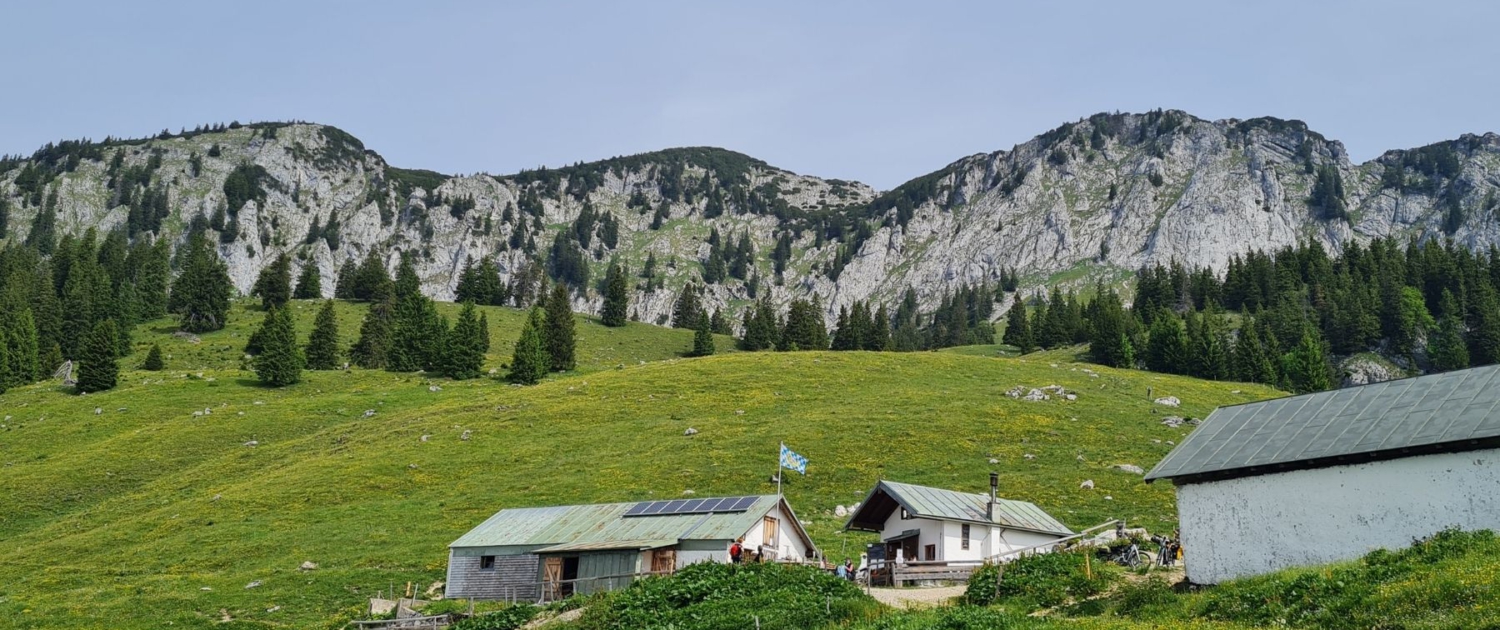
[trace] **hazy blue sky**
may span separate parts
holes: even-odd
[[[859,180],[886,189],[968,154],[1010,147],[1054,126],[1099,111],[1179,108],[1206,118],[1273,116],[1306,120],[1316,130],[1343,141],[1357,160],[1470,132],[1500,131],[1500,53],[1493,42],[1500,2],[1122,2],[757,2],[423,2],[195,2],[6,2],[0,32],[0,153],[29,153],[44,142],[64,138],[142,135],[209,122],[297,119],[333,124],[353,133],[395,165],[453,172],[505,172],[684,145],[716,145],[744,152],[797,172]]]

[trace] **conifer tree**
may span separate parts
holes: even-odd
[[[688,329],[695,327],[698,313],[701,309],[697,288],[691,283],[687,283],[681,292],[674,306],[671,324],[673,328]]]
[[[78,372],[76,388],[79,393],[88,393],[108,390],[116,387],[119,369],[116,355],[117,345],[114,321],[106,319],[97,323],[82,344],[78,357]]]
[[[881,305],[872,318],[869,333],[864,342],[863,350],[871,351],[887,351],[890,347],[891,341],[889,317],[885,306]]]
[[[774,307],[770,303],[768,295],[756,302],[754,306],[746,309],[744,317],[744,335],[741,345],[743,349],[750,351],[758,351],[770,349],[775,346],[779,334],[777,319]]]
[[[575,351],[575,326],[567,287],[561,283],[556,283],[545,304],[546,316],[544,338],[551,361],[550,366],[553,371],[570,371],[576,366]]]
[[[165,367],[164,358],[159,344],[153,344],[151,349],[141,366],[141,369],[151,371],[162,371]]]
[[[1475,315],[1473,324],[1468,336],[1471,360],[1473,365],[1486,365],[1500,362],[1500,299],[1495,288],[1487,283],[1478,283],[1473,300]]]
[[[815,296],[814,301],[794,300],[789,309],[786,323],[781,332],[781,338],[777,348],[782,351],[799,350],[828,350],[829,341],[821,309]]]
[[[1153,319],[1150,329],[1148,342],[1144,359],[1148,369],[1157,372],[1183,374],[1187,372],[1188,341],[1182,320],[1173,312],[1161,308]]]
[[[376,250],[371,250],[354,274],[350,294],[350,299],[374,302],[379,302],[393,295],[393,284],[383,260],[378,256]]]
[[[334,304],[332,300],[325,300],[316,317],[305,351],[306,367],[311,370],[330,370],[337,369],[339,364],[339,332]]]
[[[350,352],[351,360],[360,367],[370,369],[386,368],[391,347],[394,322],[394,305],[390,298],[371,305],[362,322],[359,337]]]
[[[318,265],[313,261],[308,261],[303,267],[299,275],[293,295],[294,299],[322,299],[321,277]]]
[[[611,262],[606,275],[604,302],[601,314],[602,323],[606,326],[621,327],[626,324],[628,309],[628,290],[625,271],[618,262]]]
[[[261,298],[262,308],[268,310],[273,307],[281,308],[291,299],[290,257],[282,253],[267,266],[261,270],[250,294]]]
[[[1464,323],[1456,301],[1452,293],[1446,289],[1442,292],[1441,303],[1441,310],[1444,314],[1439,323],[1437,330],[1428,343],[1428,356],[1435,371],[1449,371],[1469,367],[1470,356],[1464,334]]]
[[[1306,393],[1326,390],[1332,387],[1330,366],[1321,341],[1315,335],[1315,331],[1308,329],[1303,334],[1300,342],[1293,350],[1282,357],[1283,369],[1287,383],[1291,390],[1297,393]]]
[[[152,244],[144,248],[136,273],[137,279],[137,315],[142,320],[153,319],[167,315],[168,289],[170,282],[170,254],[168,241],[164,238],[159,238]]]
[[[444,372],[451,378],[458,380],[472,379],[480,376],[484,358],[484,340],[488,335],[483,331],[473,302],[464,302],[457,320],[446,336],[446,348],[443,354]]]
[[[1017,347],[1021,354],[1028,354],[1036,349],[1035,342],[1027,316],[1025,306],[1017,294],[1014,303],[1007,313],[1007,327],[1002,339],[1005,344]]]
[[[1135,357],[1134,349],[1126,331],[1126,313],[1119,295],[1112,289],[1106,290],[1101,286],[1092,305],[1093,315],[1090,328],[1089,349],[1090,358],[1097,363],[1113,367],[1134,367]]]
[[[1233,349],[1234,377],[1241,381],[1273,385],[1277,383],[1277,375],[1275,367],[1265,350],[1262,339],[1258,332],[1259,326],[1252,320],[1247,320],[1242,325]]]
[[[857,349],[857,341],[854,337],[850,324],[850,319],[848,309],[841,306],[835,325],[835,332],[833,336],[830,349],[837,351],[844,351]]]
[[[8,355],[0,363],[0,381],[7,381],[10,386],[18,386],[33,382],[38,378],[38,340],[35,326],[30,310],[17,298],[9,308],[0,308],[0,345],[8,346]]]
[[[354,299],[355,288],[358,283],[358,269],[352,259],[345,259],[338,270],[335,281],[335,292],[334,297],[338,299]]]
[[[404,298],[398,296],[395,302],[391,339],[386,358],[386,369],[395,372],[411,372],[421,370],[435,371],[440,366],[442,349],[448,328],[430,299],[419,294],[407,293]]]
[[[543,310],[539,307],[534,307],[528,317],[516,342],[509,372],[507,378],[512,382],[529,385],[538,383],[550,369],[551,358],[546,349],[542,336],[542,329],[545,325]]]
[[[190,238],[187,244],[181,273],[173,284],[170,300],[173,311],[179,315],[181,329],[187,332],[208,332],[221,329],[227,324],[232,286],[226,266],[219,258],[212,244],[200,234]]]
[[[706,313],[699,312],[699,320],[695,330],[692,356],[699,357],[709,356],[715,354],[715,344],[711,327],[710,319]]]
[[[395,297],[398,301],[421,295],[421,284],[420,279],[415,270],[410,253],[405,253],[401,256],[393,288]]]
[[[293,318],[290,309],[273,305],[267,311],[259,332],[261,339],[260,353],[255,357],[253,367],[262,384],[274,387],[286,386],[300,381],[304,363],[304,357],[297,343]]]

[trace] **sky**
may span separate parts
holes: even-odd
[[[1345,146],[1356,161],[1469,133],[1500,131],[1500,60],[1492,40],[1500,8],[1497,2],[981,2],[681,2],[644,0],[629,2],[302,2],[7,2],[0,34],[0,154],[28,154],[49,140],[139,136],[206,123],[295,119],[334,125],[354,134],[396,166],[454,173],[507,173],[679,146],[711,145],[736,150],[797,173],[857,180],[885,190],[971,154],[1009,148],[1060,124],[1099,112],[1176,108],[1209,119],[1273,116],[1298,119]]]

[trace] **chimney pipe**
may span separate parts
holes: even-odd
[[[989,477],[990,487],[989,501],[987,504],[986,516],[988,521],[993,522],[994,518],[993,513],[997,496],[998,484],[998,472],[991,472]]]

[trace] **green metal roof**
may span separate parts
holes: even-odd
[[[1147,474],[1145,480],[1176,479],[1179,483],[1281,472],[1289,469],[1320,467],[1464,448],[1477,448],[1500,435],[1500,366],[1487,366],[1266,401],[1219,408]]]
[[[580,545],[594,545],[597,549],[616,549],[665,541],[671,544],[684,540],[731,540],[746,533],[781,501],[777,495],[761,495],[746,511],[736,512],[631,516],[623,516],[636,503],[620,503],[534,508],[513,508],[500,511],[450,545],[455,548],[522,546],[552,548],[566,546],[571,550],[581,549]],[[792,529],[812,548],[812,542],[796,519],[789,506],[784,507]]]
[[[868,529],[875,523],[884,523],[893,507],[887,502],[871,500],[884,494],[916,517],[983,524],[992,523],[1011,528],[1066,536],[1074,533],[1069,528],[1032,503],[1005,499],[996,499],[992,520],[986,518],[989,496],[881,480],[845,525],[849,529]]]
[[[620,541],[588,542],[567,543],[545,547],[534,551],[539,554],[584,551],[629,550],[644,550],[671,546],[677,544],[678,540],[624,540]]]

